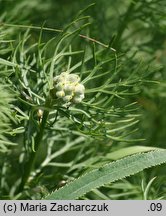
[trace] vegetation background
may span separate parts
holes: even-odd
[[[81,175],[105,164],[132,154],[144,152],[165,147],[166,133],[166,53],[166,14],[164,9],[166,5],[165,0],[119,0],[115,1],[111,0],[44,0],[0,0],[0,146],[0,164],[1,170],[0,199],[41,199],[54,190],[62,187]],[[166,164],[160,166],[156,166],[134,175],[112,183],[108,183],[83,195],[80,199],[166,199]],[[79,64],[74,71],[78,74],[82,73],[82,79],[86,80],[88,76],[84,101],[82,105],[75,105],[69,110],[60,105],[53,105],[42,137],[40,149],[36,148],[36,137],[41,134],[38,128],[40,123],[39,109],[46,110],[45,99],[49,91],[47,84],[50,80],[48,74],[56,56],[57,60],[53,74],[54,76]],[[29,174],[26,165],[35,149],[38,151],[34,167],[30,167]],[[78,13],[92,3],[96,3],[79,15]],[[67,51],[66,57],[57,57],[59,53]],[[76,32],[65,38],[65,27],[67,32]],[[25,179],[21,189],[19,187],[23,175]],[[93,68],[97,68],[100,74],[93,74]],[[96,96],[98,92],[102,92],[102,96]],[[80,16],[85,17],[81,20],[76,20]],[[80,29],[87,21],[88,25]],[[54,51],[57,47],[57,52],[55,56]],[[111,114],[106,115],[109,109]],[[60,45],[59,40],[64,40]],[[64,30],[64,34],[58,30]],[[102,88],[105,84],[107,89]],[[74,20],[76,21],[67,27]],[[109,126],[107,134],[107,124]]]

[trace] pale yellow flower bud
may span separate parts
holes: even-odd
[[[73,89],[74,91],[75,86],[72,84],[66,84],[64,87],[64,91],[67,93],[72,93]]]
[[[80,103],[84,98],[84,94],[80,94],[82,95],[74,96],[73,101],[75,103]]]
[[[56,94],[57,97],[60,98],[64,97],[65,95],[64,91],[57,91]]]
[[[60,82],[54,87],[59,91],[63,90],[65,84],[62,82]]]
[[[66,95],[68,96],[63,97],[63,101],[68,102],[72,99],[72,96],[70,95]]]
[[[80,78],[78,75],[74,74],[70,74],[66,72],[64,72],[54,78],[55,88],[56,92],[56,96],[59,98],[62,98],[64,102],[70,102],[79,103],[83,100],[84,96],[84,92],[85,90],[84,85],[79,83],[80,79]]]
[[[80,79],[78,75],[74,74],[69,74],[69,76],[67,78],[68,81],[72,83],[76,83],[80,81]]]
[[[75,87],[75,93],[76,95],[83,94],[85,90],[85,87],[81,84],[77,84]]]

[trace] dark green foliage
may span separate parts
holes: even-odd
[[[108,0],[96,1],[85,0],[79,1],[63,0],[59,1],[49,0],[45,1],[39,0],[32,0],[6,1],[0,0],[0,135],[0,164],[1,170],[0,199],[40,199],[63,185],[68,183],[82,174],[129,155],[153,150],[157,148],[165,148],[166,108],[166,62],[164,57],[166,50],[165,34],[166,30],[166,15],[163,9],[165,5],[165,0],[117,1]],[[165,181],[165,164],[129,177],[125,180],[106,185],[87,194],[85,198],[92,199],[165,199],[166,188]],[[65,71],[79,75],[85,87],[85,98],[82,103],[65,106],[62,101],[56,98],[52,78]],[[150,166],[146,165],[141,170]]]

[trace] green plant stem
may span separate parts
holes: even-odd
[[[35,151],[32,151],[30,155],[29,159],[26,165],[25,164],[24,173],[22,177],[21,183],[18,190],[18,193],[23,191],[25,185],[30,175],[32,169],[34,165],[34,164],[37,154],[39,148],[43,137],[45,127],[49,113],[49,111],[47,108],[43,113],[42,120],[39,126],[39,131],[37,133],[34,141],[35,145]],[[51,103],[49,98],[46,102],[45,107],[48,108],[49,108]]]
[[[63,30],[50,28],[44,27],[42,28],[38,26],[33,26],[23,25],[13,24],[5,23],[1,23],[0,26],[2,25],[3,26],[12,27],[21,28],[25,28],[37,30],[41,30],[41,29],[45,31],[59,32],[63,32]],[[89,41],[90,41],[106,48],[110,47],[109,48],[113,51],[116,52],[116,50],[108,45],[101,42],[95,39],[85,35],[79,34],[79,37],[86,39]]]
[[[130,17],[133,12],[134,7],[136,3],[133,1],[132,1],[129,6],[125,14],[124,18],[122,22],[120,22],[118,29],[117,35],[113,44],[113,47],[117,50],[119,50],[120,44],[121,39],[124,32],[128,24]]]

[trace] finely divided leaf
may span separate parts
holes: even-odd
[[[18,65],[14,63],[1,58],[0,59],[0,64],[7,66],[12,66],[13,67],[18,66]]]
[[[82,196],[93,189],[97,188],[104,185],[124,178],[135,174],[147,168],[154,166],[159,165],[166,162],[166,150],[156,150],[151,152],[139,154],[135,154],[135,155],[124,158],[115,162],[110,163],[98,169],[96,169],[84,175],[67,185],[60,189],[55,191],[51,194],[46,197],[45,199],[52,200],[73,200],[78,198]]]

